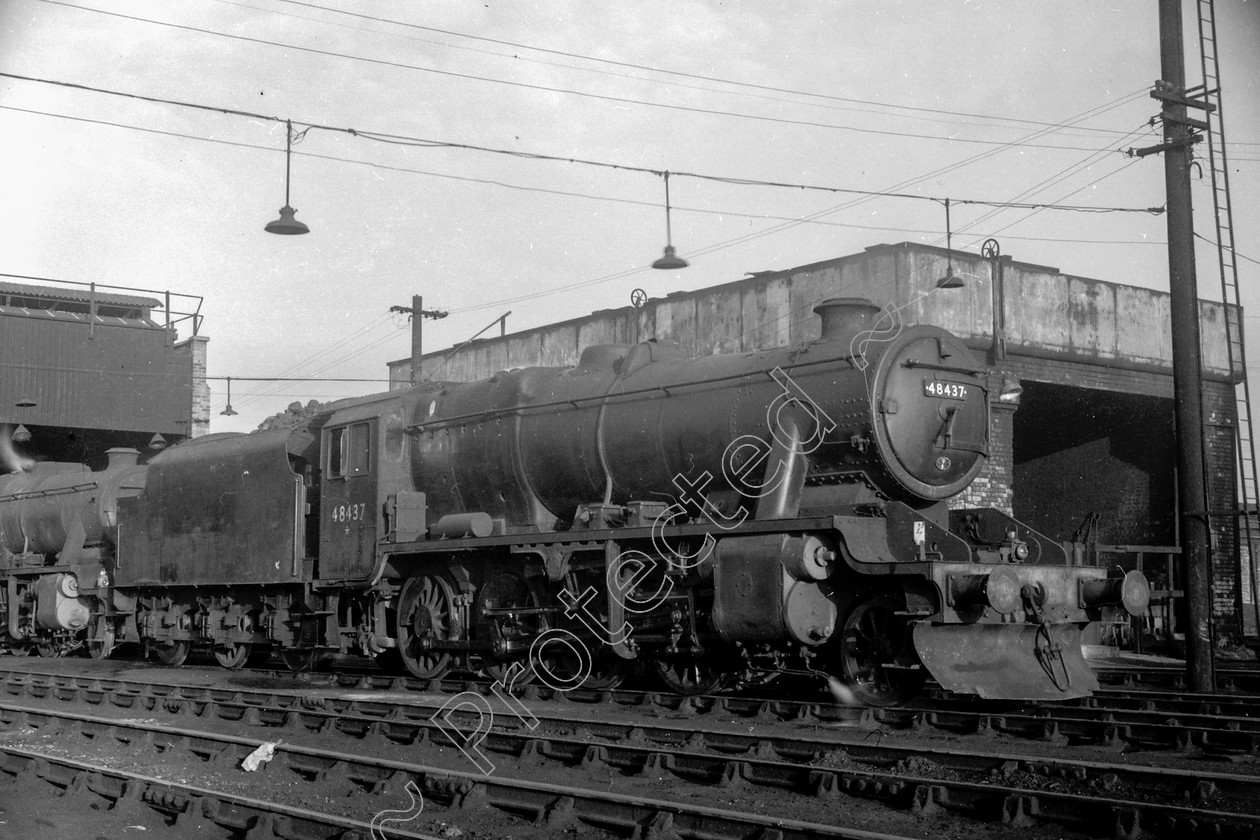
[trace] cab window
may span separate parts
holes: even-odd
[[[366,474],[370,468],[370,441],[369,424],[363,423],[335,429],[330,432],[329,441],[329,459],[328,472],[330,477],[345,477]]]

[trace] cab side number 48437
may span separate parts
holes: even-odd
[[[353,503],[334,506],[331,511],[331,518],[336,522],[340,522],[361,521],[364,517],[366,510],[366,503]]]

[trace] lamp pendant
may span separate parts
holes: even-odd
[[[291,158],[292,132],[291,121],[286,120],[286,187],[285,204],[279,211],[280,217],[264,226],[264,230],[269,233],[285,235],[298,235],[308,233],[309,227],[295,219],[295,210],[289,205]]]
[[[936,282],[936,288],[943,289],[961,288],[965,285],[962,278],[954,274],[952,266],[952,235],[950,219],[950,200],[947,196],[944,202],[946,215],[947,239],[947,273]]]
[[[234,416],[238,414],[238,412],[234,410],[231,404],[231,395],[230,391],[231,383],[231,377],[227,377],[227,403],[225,409],[219,413],[223,416]]]
[[[675,249],[672,245],[672,235],[670,217],[669,177],[670,173],[666,170],[663,174],[665,184],[666,202],[665,208],[666,214],[667,241],[663,255],[652,263],[652,268],[664,270],[681,269],[690,265],[687,261],[676,255]]]

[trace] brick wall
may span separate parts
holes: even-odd
[[[192,362],[192,397],[190,409],[190,437],[198,437],[208,433],[210,421],[210,405],[211,397],[210,390],[206,377],[206,369],[208,336],[194,336],[177,345],[177,350],[190,354]]]
[[[1173,381],[1170,373],[1161,373],[1101,364],[1090,364],[1063,359],[1018,355],[1012,355],[1005,363],[1006,368],[1021,379],[1097,390],[1162,397],[1172,399],[1173,395]]]
[[[1240,545],[1239,580],[1241,618],[1244,636],[1260,636],[1257,619],[1256,594],[1258,587],[1253,586],[1253,579],[1260,579],[1260,550],[1255,549],[1260,543],[1260,517],[1253,514],[1246,517],[1239,516],[1238,533]],[[1253,562],[1257,564],[1254,570],[1251,565]],[[1248,535],[1251,542],[1250,547],[1247,541]]]
[[[1013,419],[1015,405],[993,401],[991,405],[991,422],[988,460],[977,478],[964,493],[950,501],[950,509],[981,507],[993,507],[1013,516]]]

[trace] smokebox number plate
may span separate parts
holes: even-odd
[[[924,392],[927,396],[952,399],[966,399],[968,386],[957,383],[938,380],[924,380]]]

